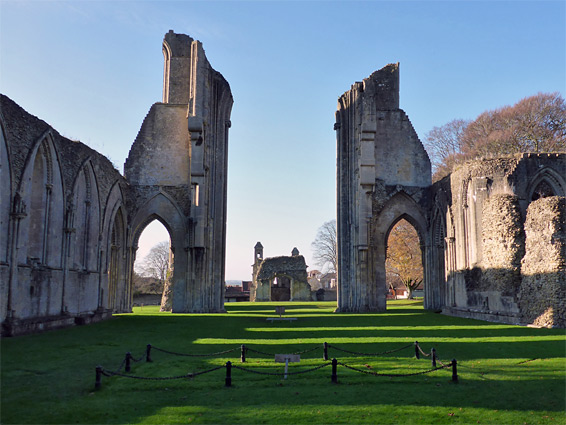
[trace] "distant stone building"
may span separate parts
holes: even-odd
[[[126,161],[124,178],[113,166],[107,158],[81,143],[66,139],[46,123],[26,112],[6,96],[0,96],[0,315],[3,335],[12,335],[103,319],[115,312],[130,312],[133,304],[133,267],[139,237],[145,227],[156,218],[163,223],[171,236],[172,274],[169,284],[173,312],[214,312],[223,311],[226,215],[227,148],[232,98],[229,84],[208,62],[201,43],[187,36],[169,31],[162,40],[165,65],[163,102],[154,104],[148,113]]]
[[[252,275],[253,279],[250,289],[250,301],[311,301],[311,291],[307,275],[307,266],[304,258],[295,247],[293,250],[291,256],[283,256],[267,258],[263,259],[263,247],[259,241],[254,248],[254,261]]]
[[[511,323],[532,323],[548,327],[566,325],[566,154],[520,154],[509,157],[473,161],[461,166],[449,176],[432,185],[429,159],[406,114],[399,107],[399,65],[390,64],[358,83],[339,98],[335,128],[337,133],[338,251],[338,311],[385,311],[387,293],[385,265],[388,234],[402,218],[413,225],[419,235],[424,271],[424,308],[460,316]]]

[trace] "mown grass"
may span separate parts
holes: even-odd
[[[1,342],[1,423],[6,424],[22,423],[57,424],[84,423],[141,424],[234,423],[365,423],[369,424],[426,423],[556,424],[566,422],[566,338],[563,330],[526,328],[449,317],[424,311],[419,302],[397,301],[389,304],[387,312],[372,314],[335,314],[333,303],[285,303],[288,317],[297,317],[296,321],[269,322],[265,318],[276,317],[272,303],[235,303],[226,305],[227,314],[203,315],[171,315],[150,307],[136,308],[133,314],[119,315],[103,323],[14,338],[4,338]],[[156,347],[183,353],[206,353],[222,351],[244,344],[253,349],[270,353],[289,353],[322,346],[324,342],[352,351],[381,352],[408,345],[417,340],[426,352],[434,346],[441,361],[458,360],[460,382],[451,383],[451,369],[446,369],[423,375],[395,378],[366,375],[338,366],[338,384],[330,384],[330,367],[283,380],[279,377],[254,374],[232,369],[232,388],[224,387],[225,368],[189,379],[162,381],[137,380],[120,377],[103,377],[101,390],[94,391],[95,365],[101,365],[108,370],[116,370],[129,350],[136,359],[142,356],[148,343]],[[284,367],[269,357],[249,352],[246,364],[239,363],[239,350],[213,358],[172,356],[153,349],[153,363],[133,363],[132,374],[147,377],[175,376],[209,369],[232,361],[236,366],[281,373]],[[430,359],[415,359],[412,348],[385,356],[377,357],[347,354],[330,348],[328,355],[356,368],[382,373],[411,373],[430,369]],[[290,371],[304,370],[324,363],[320,349],[301,355],[301,363],[290,365]]]

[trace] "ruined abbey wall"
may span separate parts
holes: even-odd
[[[399,64],[390,64],[360,82],[355,83],[350,90],[339,97],[335,128],[337,137],[337,191],[338,197],[337,220],[338,244],[338,311],[385,311],[387,289],[385,279],[386,240],[390,230],[400,219],[405,218],[414,225],[424,245],[427,231],[426,213],[428,199],[427,192],[431,182],[431,168],[429,158],[405,112],[399,108]]]
[[[171,236],[172,277],[169,283],[173,312],[214,312],[223,310],[227,174],[227,151],[229,120],[233,101],[229,85],[223,77],[210,66],[201,43],[187,36],[170,31],[163,39],[164,71],[163,102],[156,103],[150,109],[133,144],[125,165],[125,177],[121,176],[108,159],[81,143],[64,138],[46,123],[29,114],[5,96],[0,97],[0,201],[0,317],[3,335],[11,335],[103,319],[115,312],[130,312],[132,307],[132,276],[138,240],[143,229],[155,218],[163,223]]]
[[[566,154],[520,154],[510,157],[479,160],[464,164],[442,181],[433,186],[432,195],[436,197],[435,206],[444,219],[446,236],[444,294],[443,311],[450,314],[509,323],[538,323],[542,321],[548,326],[564,326],[564,282],[557,277],[565,275],[564,269],[565,253],[559,242],[564,239],[563,214],[558,206],[563,204],[566,191]],[[538,316],[552,307],[551,319],[538,320]],[[539,281],[539,293],[535,296],[532,289],[535,281]],[[550,202],[556,205],[552,208],[546,207]]]
[[[339,97],[335,128],[337,132],[338,256],[338,311],[377,311],[386,309],[386,290],[385,263],[388,233],[400,219],[405,219],[415,227],[420,239],[424,277],[424,308],[449,314],[508,323],[520,323],[564,327],[566,259],[564,228],[564,197],[566,193],[566,154],[521,154],[509,157],[477,160],[462,165],[441,181],[431,185],[429,160],[405,113],[399,109],[399,65],[389,64]]]
[[[118,257],[124,253],[125,244],[124,197],[127,186],[126,181],[106,158],[83,144],[65,138],[46,123],[26,112],[6,96],[0,95],[1,208],[0,229],[2,233],[2,248],[0,252],[0,316],[3,334],[30,332],[76,323],[84,323],[108,317],[112,312],[129,311],[130,295],[126,282],[125,272]]]

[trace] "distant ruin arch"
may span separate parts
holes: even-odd
[[[297,248],[294,248],[290,256],[282,256],[263,258],[263,247],[259,241],[254,248],[254,260],[252,276],[253,281],[250,290],[250,301],[311,301],[311,295],[310,286],[308,283],[307,266],[304,258],[299,252]],[[275,280],[281,278],[281,285],[275,285]]]

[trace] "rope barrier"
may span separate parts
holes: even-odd
[[[286,376],[304,374],[318,370],[330,365],[332,363],[325,363],[316,367],[304,370],[292,372],[283,373],[275,372],[268,372],[260,371],[235,365],[232,365],[232,368],[241,370],[246,372],[258,374],[262,375],[277,376]]]
[[[254,349],[249,347],[250,346],[245,346],[245,350],[251,352],[253,352],[259,354],[269,356],[273,356],[277,353],[269,353]],[[304,354],[317,350],[321,348],[320,346],[317,346],[312,348],[296,352],[290,353],[295,355],[298,354]]]
[[[152,361],[150,356],[152,348],[163,353],[179,356],[194,357],[210,357],[227,354],[241,349],[241,362],[245,363],[245,355],[248,351],[262,355],[271,356],[276,355],[248,347],[243,345],[219,352],[204,354],[192,354],[175,352],[147,345],[146,354],[136,359],[128,352],[119,367],[114,371],[109,371],[100,366],[96,366],[96,374],[95,389],[99,389],[101,385],[101,376],[109,377],[118,376],[134,379],[155,381],[191,378],[218,370],[226,367],[226,387],[231,386],[231,372],[232,368],[255,374],[273,376],[289,376],[310,373],[332,364],[331,382],[337,383],[337,366],[339,365],[351,370],[368,375],[390,377],[401,377],[416,376],[430,373],[441,369],[452,368],[452,381],[458,383],[457,364],[455,358],[447,364],[436,358],[436,351],[433,347],[430,354],[424,353],[417,340],[415,342],[399,348],[378,353],[367,353],[348,350],[325,343],[321,346],[314,347],[293,353],[294,355],[303,354],[323,348],[323,361],[328,361],[328,347],[346,353],[361,356],[376,357],[401,351],[409,348],[414,345],[415,349],[415,356],[418,360],[421,354],[427,357],[432,356],[432,368],[426,371],[404,374],[389,374],[360,369],[338,361],[334,358],[332,362],[327,362],[315,367],[303,370],[291,372],[267,372],[234,365],[229,361],[224,365],[202,371],[189,373],[181,375],[164,377],[145,377],[121,373],[122,368],[125,367],[125,372],[131,372],[131,361],[140,362],[145,356],[147,363]],[[529,359],[517,364],[527,363],[538,359]],[[436,363],[437,361],[441,366],[437,368]]]
[[[452,366],[451,364],[439,367],[434,368],[424,371],[414,373],[406,374],[387,374],[379,373],[371,371],[359,369],[348,365],[341,362],[338,362],[337,364],[357,372],[375,376],[394,377],[403,377],[416,376],[430,373],[439,370],[447,368]]]
[[[218,370],[225,367],[225,364],[220,366],[203,371],[188,373],[184,375],[173,376],[167,377],[146,377],[124,374],[115,372],[111,372],[107,371],[102,368],[102,374],[108,377],[119,376],[133,379],[146,380],[156,380],[154,381],[163,380],[170,380],[187,378],[191,378],[208,373]]]
[[[366,353],[347,350],[340,348],[330,344],[327,344],[328,348],[332,348],[339,351],[351,354],[366,356],[371,357],[375,356],[375,357],[387,354],[389,354],[404,350],[413,346],[414,344],[412,343],[397,349],[382,352],[378,353]]]
[[[130,358],[135,362],[139,362],[145,358],[146,356],[146,354],[144,354],[139,358],[138,359]]]
[[[418,349],[422,355],[426,356],[424,357],[429,357],[431,354],[430,353],[428,354],[423,351],[417,341],[415,344]]]
[[[212,357],[214,356],[226,354],[240,349],[240,347],[236,347],[228,350],[212,353],[204,354],[195,354],[179,353],[163,349],[153,346],[152,345],[152,349],[168,354],[179,356],[194,357]]]

